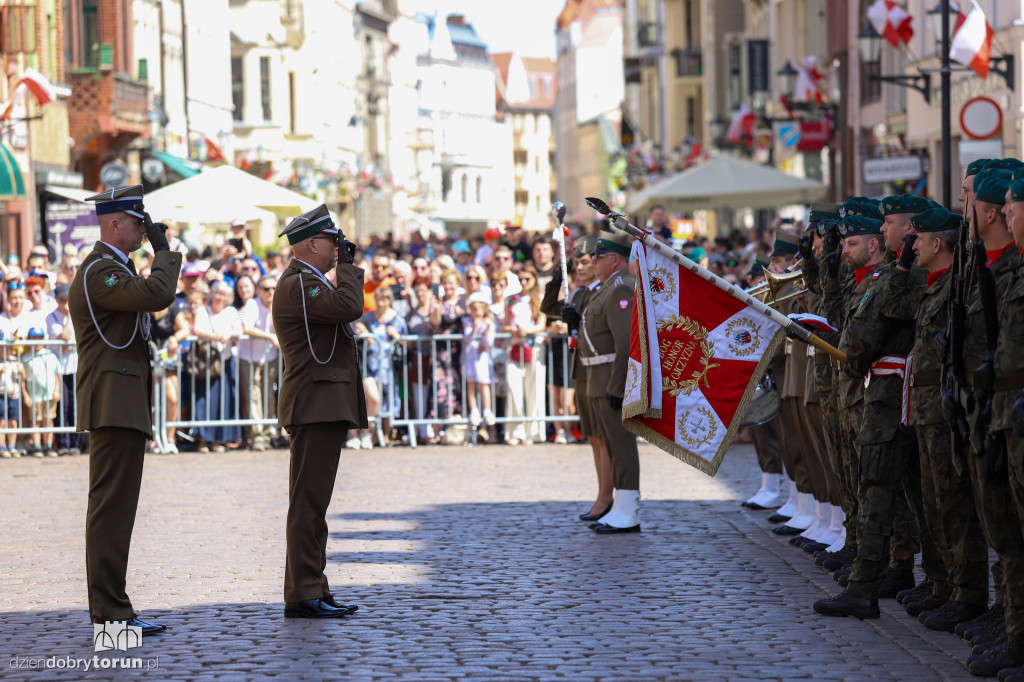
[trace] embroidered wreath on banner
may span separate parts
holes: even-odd
[[[676,293],[677,287],[676,282],[668,268],[660,267],[650,270],[649,281],[649,286],[653,297],[658,298],[672,298]]]
[[[703,407],[695,408],[701,419],[695,423],[690,423],[691,411],[686,411],[677,423],[677,434],[689,446],[695,449],[711,443],[717,435],[718,423],[710,409]]]
[[[760,327],[751,320],[745,317],[734,320],[727,325],[725,330],[730,350],[738,357],[743,357],[753,354],[759,348],[761,338],[759,333]]]
[[[699,388],[702,380],[706,388],[710,386],[706,373],[720,365],[711,361],[714,355],[714,343],[708,340],[708,330],[699,323],[685,316],[679,315],[670,315],[666,318],[658,321],[658,329],[660,334],[676,331],[681,331],[688,335],[700,349],[699,367],[693,371],[688,378],[677,378],[668,373],[663,378],[662,390],[675,397],[681,394],[688,395]]]

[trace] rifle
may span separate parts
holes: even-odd
[[[966,389],[964,351],[966,324],[966,299],[968,291],[967,260],[968,222],[962,218],[951,269],[952,279],[947,305],[947,326],[940,334],[940,352],[943,356],[942,387],[943,394],[942,405],[943,416],[951,425],[953,463],[960,476],[965,476],[969,470],[966,459],[966,444],[970,434],[966,415],[973,410],[973,396]]]
[[[977,239],[972,246],[973,265],[976,269],[985,325],[986,349],[985,359],[974,371],[973,380],[974,396],[978,409],[978,413],[970,440],[977,454],[988,458],[988,429],[991,419],[991,407],[994,384],[994,359],[999,330],[998,316],[994,276],[988,264],[983,242]],[[994,448],[993,456],[998,457],[998,448]]]

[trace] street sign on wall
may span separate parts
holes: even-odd
[[[900,180],[911,180],[918,179],[922,174],[921,160],[919,156],[913,156],[867,159],[862,162],[862,172],[864,181],[868,183],[890,182]]]
[[[987,97],[976,97],[967,101],[963,106],[960,113],[960,124],[965,134],[976,140],[984,140],[998,135],[1002,131],[1003,117],[1001,108],[995,101]]]

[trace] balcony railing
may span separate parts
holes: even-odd
[[[702,51],[700,48],[675,48],[671,53],[676,65],[676,76],[681,78],[686,77],[698,77],[703,74]]]

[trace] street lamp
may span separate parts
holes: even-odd
[[[926,103],[931,103],[931,75],[919,69],[919,75],[901,75],[885,76],[874,73],[868,73],[867,77],[871,80],[890,83],[911,88],[921,93]],[[878,34],[869,21],[858,37],[858,50],[865,65],[872,64],[877,65],[880,59],[882,36]]]
[[[712,139],[715,145],[721,147],[725,140],[725,136],[730,122],[719,115],[709,122],[709,131]]]
[[[941,44],[943,35],[942,24],[943,8],[947,3],[940,0],[936,6],[927,13],[935,42]]]
[[[783,68],[779,70],[776,74],[779,79],[780,89],[787,100],[792,98],[794,90],[794,82],[799,73],[788,59]]]
[[[859,52],[862,60],[866,63],[878,63],[880,59],[881,41],[881,37],[870,22],[867,22],[864,28],[857,38]]]

